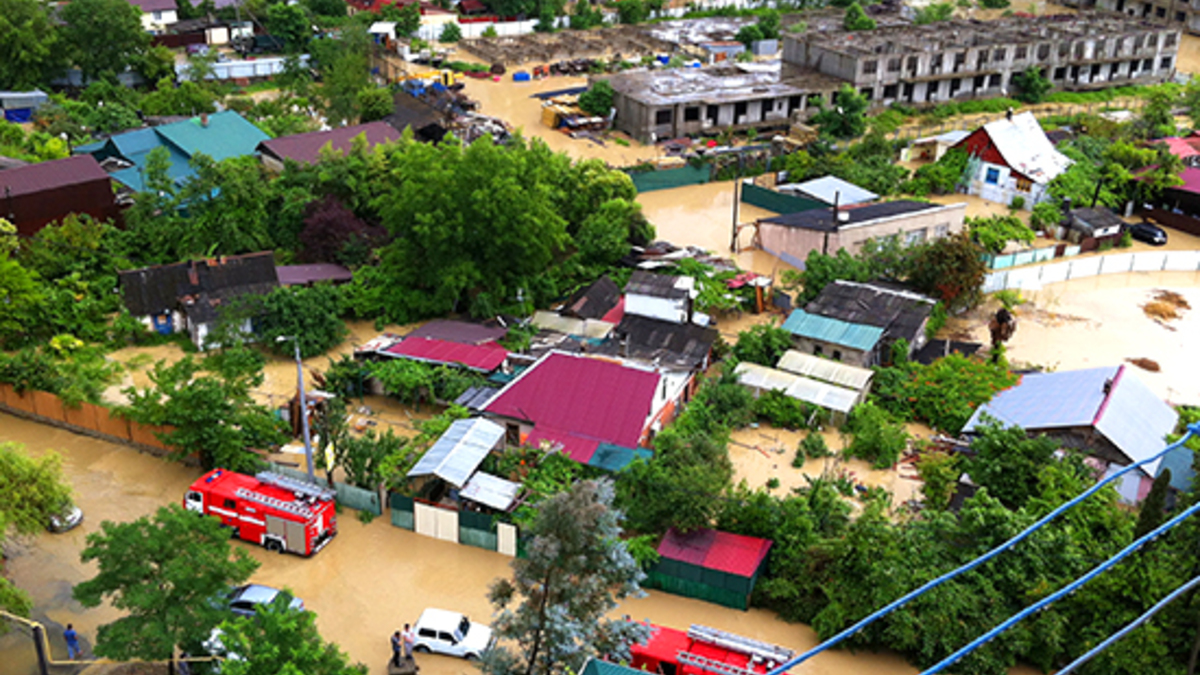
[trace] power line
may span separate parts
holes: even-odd
[[[982,565],[1026,539],[1049,522],[1125,474],[1137,468],[1160,459],[1170,452],[1180,447],[1194,436],[1200,434],[1200,421],[1188,425],[1182,438],[1155,455],[1127,466],[1089,488],[1080,495],[1061,505],[1017,535],[977,558],[951,571],[932,580],[892,602],[813,648],[770,671],[767,675],[781,675],[792,668],[826,650],[839,644],[868,626],[930,590]]]
[[[924,671],[919,675],[935,675],[998,636],[1025,618],[1069,594],[1110,568],[1146,544],[1178,525],[1184,520],[1200,510],[1200,501],[1146,535],[1136,540],[1114,556],[1076,580],[1017,613],[932,667]]]
[[[1143,614],[1109,637],[1095,647],[1072,662],[1063,669],[1058,671],[1056,675],[1067,675],[1097,655],[1112,644],[1121,639],[1138,627],[1145,623],[1167,605],[1188,591],[1200,584],[1200,575],[1189,581],[1166,596]]]

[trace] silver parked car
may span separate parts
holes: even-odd
[[[243,616],[254,616],[259,605],[270,605],[280,594],[286,592],[275,588],[259,584],[248,584],[232,589],[227,596],[229,610],[236,614]],[[292,596],[289,604],[290,608],[299,611],[305,611],[304,602],[300,599]]]

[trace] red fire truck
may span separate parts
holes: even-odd
[[[700,625],[692,625],[687,632],[650,624],[651,635],[647,645],[634,644],[631,648],[631,664],[633,668],[663,675],[761,675],[792,658],[795,654],[792,650]]]
[[[337,532],[334,498],[335,492],[320,486],[271,472],[264,472],[251,476],[216,468],[197,480],[185,494],[183,505],[187,510],[218,517],[224,525],[232,528],[234,536],[278,552],[291,552],[308,556],[320,550]]]

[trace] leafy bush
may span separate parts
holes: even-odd
[[[829,448],[822,434],[815,430],[810,430],[803,440],[799,444],[798,452],[803,452],[804,456],[811,459],[824,458],[833,454]]]
[[[758,417],[766,419],[774,426],[778,428],[797,429],[807,428],[809,418],[813,411],[812,406],[802,401],[786,395],[782,390],[772,390],[763,393],[755,401],[753,407],[754,412]]]
[[[490,25],[481,33],[481,37],[489,38],[493,38],[498,37],[498,32],[494,25]]]
[[[732,349],[733,355],[740,361],[746,361],[769,367],[775,367],[782,355],[792,347],[792,334],[783,328],[767,324],[759,324],[739,333],[737,342]]]
[[[999,253],[1003,251],[1009,241],[1017,241],[1028,244],[1033,242],[1036,236],[1034,232],[1017,217],[1012,215],[992,215],[994,216],[966,217],[966,225],[971,237],[987,251],[991,253]]]
[[[952,16],[954,11],[954,5],[948,3],[933,3],[918,9],[914,18],[914,23],[918,25],[924,25],[936,22],[949,20]]]
[[[1051,202],[1040,202],[1033,207],[1029,222],[1031,227],[1035,230],[1050,230],[1058,225],[1062,219],[1062,212],[1059,206]]]
[[[914,173],[913,178],[902,188],[908,192],[919,195],[928,194],[947,194],[953,192],[963,177],[969,157],[965,151],[958,149],[953,149],[948,151],[940,158],[936,162],[919,167]]]
[[[876,22],[873,18],[869,17],[858,2],[853,2],[847,8],[843,18],[843,26],[846,31],[857,31],[872,30],[876,28]]]
[[[932,310],[926,324],[925,333],[927,340],[932,340],[937,333],[944,327],[948,318],[948,313],[944,304],[939,301]]]
[[[902,420],[920,420],[943,432],[957,434],[967,422],[977,407],[990,400],[999,391],[1017,384],[1018,377],[1008,371],[1004,363],[994,364],[980,359],[951,354],[927,365],[911,362],[886,368],[877,368],[873,396],[879,406]]]
[[[994,296],[1002,305],[1005,309],[1011,310],[1025,302],[1021,295],[1020,290],[1016,289],[1004,289],[995,293]]]
[[[1010,209],[1014,211],[1018,211],[1024,208],[1025,204],[1025,197],[1017,195],[1012,198],[1010,205]]]
[[[855,407],[850,413],[844,431],[853,435],[853,439],[844,451],[846,456],[859,458],[871,463],[874,468],[881,469],[888,468],[896,463],[906,448],[909,437],[902,424],[893,420],[885,410],[868,401]]]
[[[462,39],[462,32],[460,27],[457,22],[449,22],[444,25],[439,37],[439,41],[445,43],[456,43]]]
[[[609,80],[598,80],[586,91],[580,94],[578,101],[580,108],[592,115],[601,116],[608,116],[612,107],[615,93]]]

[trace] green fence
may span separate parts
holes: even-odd
[[[372,491],[335,481],[334,486],[336,493],[336,502],[345,507],[357,510],[370,512],[377,516],[382,515],[382,510],[378,494]],[[271,463],[270,466],[272,471],[306,482],[310,482],[307,472],[277,464]],[[324,487],[328,486],[327,480],[316,475],[315,479],[318,484]]]
[[[491,515],[467,511],[459,511],[459,543],[493,551],[497,551],[497,538],[495,521]]]
[[[824,203],[816,200],[780,193],[748,183],[742,185],[741,201],[776,213],[785,214],[795,213],[829,207]]]
[[[724,606],[744,610],[748,609],[750,594],[753,588],[754,580],[673,560],[663,558],[649,570],[644,586],[661,590],[686,597],[696,598]]]
[[[415,530],[414,505],[414,498],[403,495],[394,493],[390,497],[390,505],[391,521],[394,526],[410,530]]]
[[[711,167],[707,165],[697,166],[688,164],[679,168],[629,173],[638,193],[706,183],[711,180]]]

